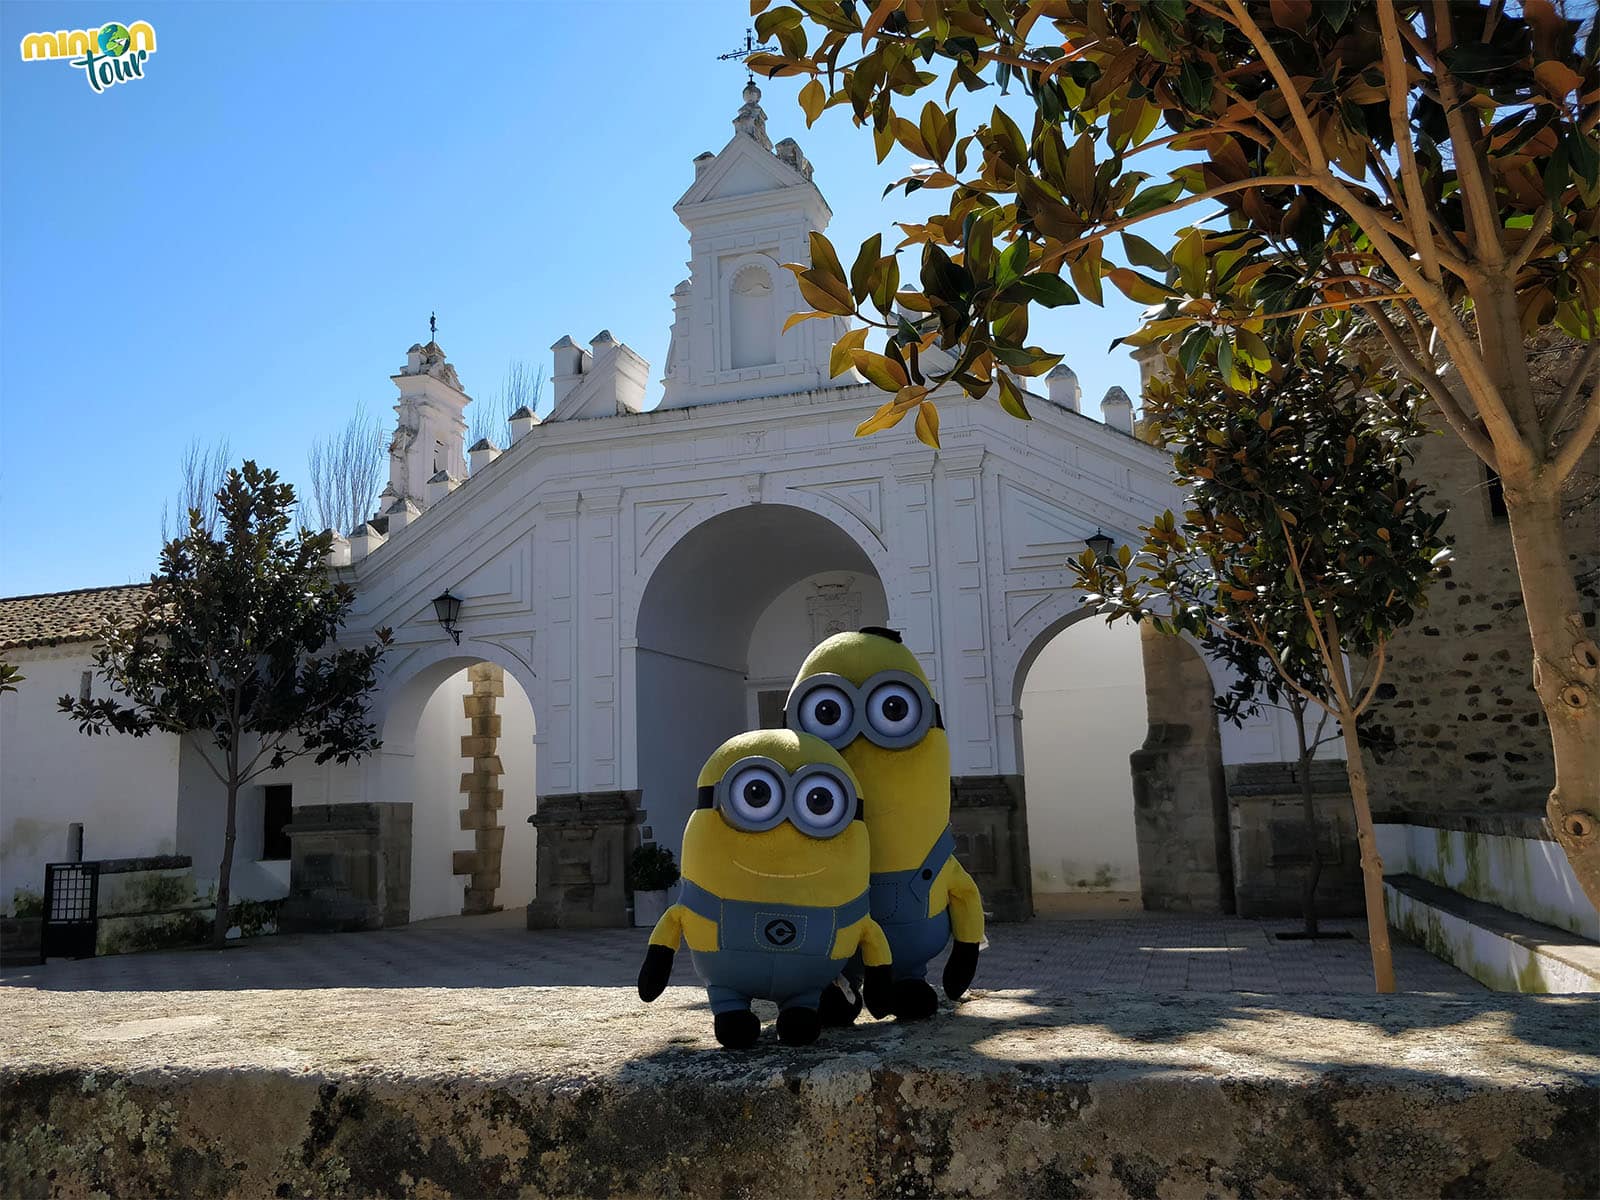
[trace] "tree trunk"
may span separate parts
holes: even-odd
[[[211,941],[212,948],[224,949],[229,922],[231,868],[236,837],[236,823],[238,783],[231,778],[227,787],[226,821],[224,846],[219,872],[216,894],[216,908]]]
[[[1600,908],[1600,648],[1583,623],[1577,590],[1567,551],[1558,489],[1524,485],[1520,479],[1502,476],[1504,495],[1533,650],[1533,683],[1547,718],[1552,742],[1555,781],[1546,806],[1550,830],[1564,851],[1589,902]]]
[[[1386,914],[1381,858],[1378,853],[1368,796],[1367,779],[1356,728],[1357,714],[1344,704],[1340,704],[1339,721],[1346,749],[1348,781],[1355,813],[1370,947],[1376,991],[1380,993],[1393,993],[1396,986]]]
[[[1316,805],[1311,776],[1313,752],[1307,745],[1304,724],[1305,710],[1303,706],[1294,711],[1299,745],[1298,769],[1309,848],[1309,860],[1302,893],[1304,931],[1308,938],[1316,938],[1319,932],[1318,918],[1315,898],[1322,867],[1317,835]]]
[[[1301,889],[1301,909],[1306,915],[1306,936],[1311,939],[1317,937],[1317,883],[1322,882],[1322,851],[1317,845],[1317,798],[1310,788],[1310,753],[1301,749],[1301,801],[1306,807],[1306,837],[1310,837],[1310,861],[1306,865],[1306,882]]]

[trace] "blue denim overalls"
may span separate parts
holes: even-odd
[[[836,978],[847,960],[831,956],[837,932],[869,915],[868,892],[839,907],[759,903],[725,900],[686,879],[681,882],[679,904],[718,925],[718,951],[690,951],[694,967],[706,986],[713,1014],[748,1009],[752,998],[776,1000],[780,1007],[817,1008],[823,988]]]
[[[929,896],[934,882],[956,849],[952,831],[947,827],[928,853],[920,867],[905,871],[874,873],[870,880],[870,907],[873,918],[883,928],[892,953],[892,976],[895,980],[924,978],[928,962],[939,954],[949,940],[952,930],[948,907],[933,915],[928,915]]]

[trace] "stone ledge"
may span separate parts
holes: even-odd
[[[1373,812],[1374,825],[1394,824],[1550,841],[1555,841],[1542,814],[1535,812],[1505,811],[1474,811],[1470,810],[1430,812],[1424,811],[1383,810]]]
[[[798,1051],[765,1042],[743,1055],[714,1048],[701,992],[674,987],[649,1008],[624,988],[270,990],[216,993],[0,991],[0,1195],[393,1195],[1050,1195],[1588,1196],[1600,1193],[1600,1061],[1595,1054],[1596,1003],[1572,998],[1315,997],[1197,994],[1157,998],[1098,992],[1054,1000],[1024,991],[983,993],[927,1026],[866,1023]]]

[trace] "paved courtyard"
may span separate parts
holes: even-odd
[[[57,991],[176,991],[350,988],[420,988],[633,987],[646,942],[645,930],[526,931],[521,910],[468,918],[449,918],[371,933],[265,937],[231,947],[223,954],[200,950],[142,953],[86,960],[52,960],[46,967],[5,968],[0,982],[11,987]],[[1297,921],[1137,914],[994,925],[973,986],[980,991],[1027,990],[1060,997],[1082,992],[1166,993],[1211,992],[1358,994],[1372,991],[1369,954],[1362,921],[1325,921],[1324,929],[1355,932],[1353,940],[1283,941],[1273,935],[1298,928]],[[1482,985],[1421,949],[1396,938],[1393,951],[1400,990],[1411,992],[1481,992]],[[679,954],[672,983],[688,987],[697,985],[687,953]]]

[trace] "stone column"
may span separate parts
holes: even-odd
[[[1210,676],[1197,651],[1179,639],[1141,628],[1149,721],[1146,742],[1130,756],[1142,898],[1145,909],[1205,912],[1233,912],[1234,902],[1226,791]]]
[[[473,832],[474,849],[453,852],[453,874],[469,876],[464,889],[463,915],[499,911],[494,896],[500,884],[502,855],[505,832],[499,821],[505,795],[500,783],[504,768],[497,751],[502,719],[496,711],[500,697],[504,695],[504,671],[499,665],[479,662],[468,669],[469,691],[463,698],[464,712],[469,725],[468,733],[461,738],[461,756],[472,761],[472,770],[462,775],[460,791],[466,796],[466,807],[459,813],[461,829]]]
[[[952,781],[952,826],[956,841],[956,857],[978,884],[986,911],[997,921],[1021,921],[1033,916],[1023,776],[1005,775],[956,777]]]
[[[528,819],[537,831],[536,868],[536,893],[526,912],[528,929],[622,927],[628,924],[626,877],[626,860],[639,843],[639,826],[645,815],[639,808],[640,792],[630,790],[546,796],[539,798],[536,812]]]
[[[287,832],[291,841],[290,894],[279,914],[279,928],[285,932],[359,930],[401,925],[408,923],[412,837],[412,812],[410,803],[347,803],[343,804],[295,806]]]

